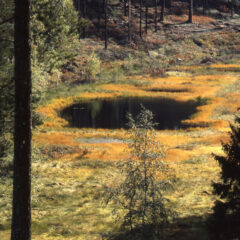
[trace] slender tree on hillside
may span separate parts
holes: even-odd
[[[85,20],[87,13],[86,15],[87,9],[87,0],[83,0],[82,4],[83,2],[83,7],[82,16]],[[85,38],[86,36],[86,27],[84,26],[82,30],[82,37]]]
[[[15,80],[15,116],[14,139],[14,167],[13,190],[13,201],[12,224],[11,240],[31,240],[31,120],[31,72],[30,53],[31,49],[30,44],[30,0],[15,0],[15,21],[14,44],[15,66],[14,78]]]
[[[155,13],[154,17],[155,27],[155,31],[157,31],[157,10],[158,4],[158,0],[155,0]]]
[[[233,4],[233,0],[231,0],[230,5],[231,18],[232,16],[233,18],[234,11]]]
[[[139,17],[140,15],[139,22],[139,30],[140,36],[142,39],[142,10],[143,0],[140,0],[140,13]]]
[[[106,15],[108,15],[107,11],[108,5],[108,0],[104,0],[104,8],[105,22],[105,51],[107,49],[108,45],[108,41],[107,26],[108,16]]]
[[[148,5],[147,0],[145,0],[145,31],[147,35],[148,29]]]
[[[160,21],[164,21],[165,9],[166,1],[165,0],[161,0],[161,10]]]
[[[131,42],[131,0],[128,0],[128,41]]]
[[[124,16],[127,16],[127,0],[124,0]]]
[[[202,0],[202,15],[204,16],[205,15],[206,5],[206,0]]]
[[[193,21],[192,22],[193,12],[193,0],[189,0],[189,12],[188,23],[192,23]]]

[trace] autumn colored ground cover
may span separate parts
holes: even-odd
[[[177,179],[174,192],[168,194],[172,206],[178,214],[177,220],[182,224],[180,228],[176,225],[168,239],[171,239],[199,239],[206,239],[206,227],[203,222],[210,213],[215,199],[211,192],[211,182],[218,178],[219,167],[213,158],[212,153],[221,154],[221,146],[220,142],[228,140],[229,121],[232,122],[240,104],[240,77],[238,71],[240,63],[226,65],[218,64],[207,66],[180,66],[176,71],[170,70],[165,77],[153,77],[149,75],[129,77],[131,84],[122,83],[116,84],[97,84],[89,91],[81,90],[82,86],[76,87],[72,93],[70,89],[67,97],[54,98],[38,108],[38,113],[44,116],[44,122],[34,131],[33,138],[34,147],[33,162],[33,239],[39,240],[50,239],[84,239],[104,239],[107,235],[118,231],[119,223],[114,222],[111,205],[106,207],[102,200],[104,186],[108,181],[114,183],[114,177],[118,176],[115,163],[128,158],[127,143],[128,138],[124,129],[78,129],[68,127],[68,122],[59,116],[60,110],[83,99],[108,98],[115,98],[121,96],[131,96],[166,97],[181,101],[186,101],[192,99],[203,103],[198,109],[197,113],[185,122],[193,126],[187,129],[157,131],[157,138],[164,146],[166,156],[165,160],[174,171]],[[10,218],[6,217],[11,205],[5,202],[5,213],[1,213],[2,224],[1,239],[8,239],[9,235]],[[10,199],[11,186],[5,184],[3,192]],[[195,72],[190,71],[195,68]]]

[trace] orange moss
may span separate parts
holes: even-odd
[[[215,68],[222,69],[220,68],[224,69],[227,69],[240,68],[240,64],[211,64],[210,66],[211,68]]]

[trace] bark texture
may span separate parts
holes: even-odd
[[[30,60],[31,58],[30,53],[31,49],[30,44],[30,27],[29,23],[30,19],[30,0],[15,0],[15,20],[14,43],[15,67],[15,111],[14,142],[14,168],[13,191],[12,227],[11,236],[11,240],[31,240],[31,87],[31,64]]]

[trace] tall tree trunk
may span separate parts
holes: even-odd
[[[168,0],[170,1],[167,1],[169,10],[169,14],[172,14],[172,0]]]
[[[139,26],[139,30],[140,36],[142,39],[142,2],[143,4],[142,0],[140,0],[140,13]]]
[[[147,0],[145,0],[145,31],[147,35],[148,29],[148,5]]]
[[[108,21],[107,14],[108,16],[107,12],[108,2],[107,1],[109,0],[104,0],[104,7],[105,21],[105,49],[106,51],[108,46],[108,42],[107,27],[107,19]]]
[[[165,0],[161,0],[161,11],[160,20],[161,22],[164,21],[165,8],[166,2]]]
[[[77,5],[78,15],[78,19],[80,22],[81,16],[81,0],[77,0]],[[79,29],[79,38],[80,36],[80,27]]]
[[[188,23],[192,23],[193,11],[193,0],[189,0],[189,12]]]
[[[205,0],[202,0],[202,15],[205,16],[206,5]]]
[[[155,0],[155,13],[154,18],[155,26],[155,30],[157,33],[157,10],[158,4],[158,0]]]
[[[14,138],[14,166],[13,189],[12,227],[11,236],[11,240],[31,240],[31,72],[30,53],[31,49],[30,44],[30,0],[15,0],[15,20],[14,41],[15,71],[14,75],[15,85],[15,115]]]
[[[131,42],[131,0],[128,0],[128,41]]]
[[[230,5],[231,18],[233,18],[234,11],[233,10],[233,0],[231,0]]]
[[[87,5],[87,1],[85,0],[83,0],[83,11],[82,15],[85,20],[86,17],[86,13]],[[83,27],[83,32],[82,35],[84,39],[86,36],[86,29],[87,28]]]
[[[124,0],[124,16],[127,16],[127,0]]]

